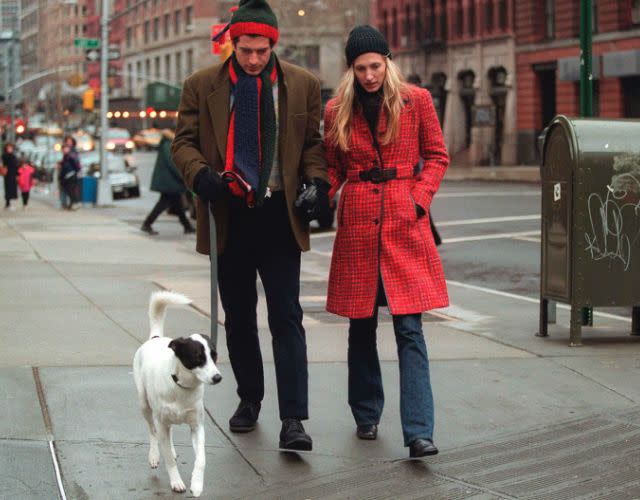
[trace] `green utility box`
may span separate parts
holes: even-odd
[[[539,336],[546,336],[549,317],[549,301],[565,302],[571,306],[570,345],[581,345],[582,309],[586,307],[632,306],[632,334],[640,335],[640,231],[640,120],[571,119],[564,116],[557,116],[548,128],[544,141],[541,171],[542,189],[541,260],[541,291]]]

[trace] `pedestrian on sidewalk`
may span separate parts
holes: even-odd
[[[169,207],[178,218],[186,234],[195,233],[195,230],[187,218],[182,203],[182,194],[187,191],[184,182],[171,156],[171,143],[175,135],[173,131],[165,128],[162,133],[151,181],[151,190],[160,193],[160,198],[142,224],[141,230],[152,235],[159,234],[151,227],[160,214]]]
[[[14,210],[11,204],[11,200],[17,199],[17,191],[18,159],[14,151],[15,151],[14,144],[7,142],[3,148],[2,161],[2,171],[4,178],[4,185],[5,209]]]
[[[263,364],[258,337],[256,275],[260,276],[265,291],[275,364],[280,418],[282,422],[279,446],[284,449],[310,450],[313,442],[300,421],[308,419],[308,375],[305,334],[299,300],[301,251],[309,249],[308,219],[298,213],[294,205],[303,178],[318,194],[300,207],[307,213],[328,209],[328,181],[319,128],[321,109],[319,80],[307,71],[278,59],[272,49],[279,37],[277,18],[265,0],[242,0],[227,26],[233,45],[233,53],[226,62],[198,72],[184,82],[176,135],[173,144],[173,157],[187,184],[197,195],[197,251],[209,254],[209,201],[212,205],[217,229],[218,277],[230,360],[236,380],[240,404],[228,423],[232,432],[248,432],[255,428],[264,395]],[[221,176],[222,171],[232,181],[229,185]]]
[[[345,49],[348,68],[325,112],[325,147],[331,184],[330,197],[344,184],[339,202],[337,227],[328,286],[327,311],[349,318],[348,347],[348,400],[355,420],[357,436],[362,439],[376,439],[384,401],[382,382],[376,340],[378,305],[387,304],[391,312],[399,357],[401,421],[404,441],[412,458],[438,453],[433,441],[434,410],[427,351],[422,329],[421,313],[426,310],[448,306],[448,298],[442,266],[429,227],[427,213],[449,162],[442,134],[429,92],[405,82],[397,66],[392,61],[388,44],[382,33],[370,26],[358,26],[351,31]],[[422,158],[424,169],[416,168]]]
[[[35,182],[35,176],[36,172],[34,167],[30,165],[27,159],[24,156],[21,160],[21,164],[18,170],[17,182],[21,193],[22,203],[23,209],[26,209],[29,200],[30,192]]]
[[[77,154],[65,140],[62,146],[63,157],[60,163],[59,180],[60,190],[66,195],[62,207],[63,209],[74,210],[74,205],[78,200],[80,165]]]

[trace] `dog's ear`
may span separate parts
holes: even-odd
[[[178,351],[179,351],[183,348],[184,344],[184,340],[183,338],[179,338],[177,339],[173,339],[168,345],[169,348],[173,350],[176,355],[178,355]]]

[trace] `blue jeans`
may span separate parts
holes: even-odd
[[[418,438],[432,438],[434,425],[434,409],[427,351],[422,330],[421,313],[406,315],[393,315],[393,322],[398,351],[400,375],[400,406],[401,420],[405,447]],[[349,404],[357,425],[379,424],[384,404],[384,397],[381,374],[376,342],[377,307],[373,317],[364,319],[350,319],[348,346],[348,392]]]

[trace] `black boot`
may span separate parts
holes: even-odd
[[[358,438],[364,440],[376,440],[377,438],[378,426],[375,424],[369,424],[367,425],[358,425],[356,433]]]
[[[280,440],[279,447],[285,449],[291,450],[308,451],[312,450],[312,439],[305,431],[300,419],[294,418],[285,418],[282,424],[282,428],[280,434]]]

